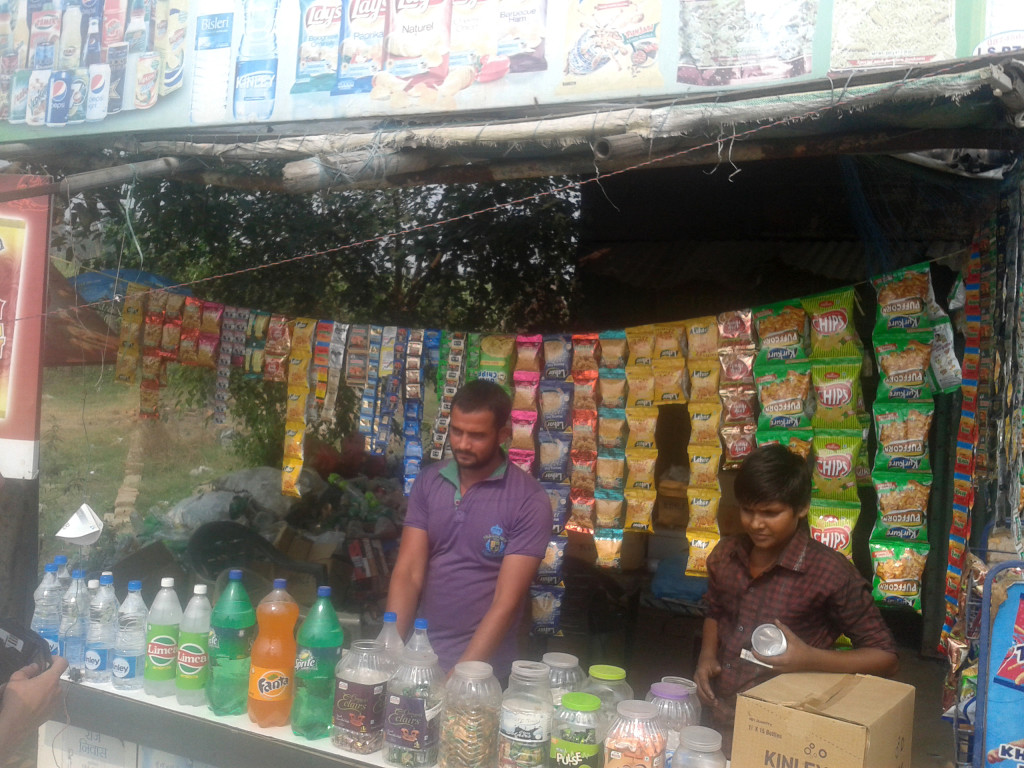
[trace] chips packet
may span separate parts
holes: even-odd
[[[546,380],[564,381],[570,374],[572,359],[572,343],[570,335],[557,334],[555,335],[544,335],[543,340],[543,363],[542,378]]]
[[[753,368],[756,352],[752,348],[729,347],[719,350],[720,374],[721,385],[744,384],[754,384],[754,378]]]
[[[595,493],[595,529],[622,529],[624,521],[625,500],[621,490],[612,490],[599,488]]]
[[[624,451],[603,451],[598,453],[596,468],[597,490],[608,490],[621,492],[626,486],[626,460]],[[617,526],[604,526],[608,528]]]
[[[857,413],[857,402],[861,389],[860,379],[862,364],[862,358],[836,358],[812,361],[812,383],[816,403],[812,424],[815,428],[836,429],[860,429]]]
[[[676,402],[683,403],[687,401],[686,391],[688,383],[684,358],[676,359],[656,359],[652,366],[654,382],[654,404],[662,404]]]
[[[597,435],[598,413],[594,410],[573,410],[572,450],[579,453],[596,454],[597,450]]]
[[[756,420],[759,410],[756,388],[752,385],[734,385],[720,387],[719,394],[723,409],[722,424],[742,424]]]
[[[603,568],[617,570],[621,568],[621,558],[623,542],[623,529],[603,529],[595,532],[594,543],[597,554],[596,565]]]
[[[703,487],[718,488],[717,476],[722,453],[721,447],[717,445],[708,445],[690,444],[687,449],[690,471],[690,479],[689,483],[691,487]]]
[[[651,531],[653,527],[653,511],[657,495],[656,491],[647,489],[626,489],[624,493],[626,508],[624,528],[629,530],[646,531]]]
[[[935,404],[927,402],[891,402],[875,401],[874,406],[874,417],[877,445],[874,468],[878,470],[918,470],[926,472],[931,470],[929,455],[929,432]]]
[[[756,343],[753,331],[752,312],[749,308],[722,312],[717,317],[719,347],[732,347],[753,348]]]
[[[535,439],[534,435],[537,422],[537,412],[530,410],[512,410],[511,415],[511,422],[512,434],[510,448],[516,449],[535,450]]]
[[[722,426],[720,430],[720,435],[723,448],[723,469],[730,470],[739,468],[744,460],[755,449],[755,435],[756,425],[751,422],[746,424],[737,424]]]
[[[602,366],[609,369],[623,369],[629,362],[629,353],[626,334],[624,330],[602,331],[599,335],[602,357],[601,362]]]
[[[752,320],[760,341],[760,348],[757,359],[759,364],[776,361],[791,361],[807,359],[807,344],[808,324],[806,312],[797,301],[785,301],[752,309]]]
[[[852,562],[853,532],[858,520],[861,509],[859,501],[846,501],[812,498],[808,514],[808,520],[812,538],[843,555]]]
[[[540,373],[531,371],[514,371],[513,376],[512,404],[513,410],[537,410],[538,392],[540,380]]]
[[[574,387],[572,382],[553,380],[541,380],[538,387],[539,397],[539,409],[541,425],[546,429],[554,431],[563,431],[571,428],[571,417]]]
[[[689,543],[685,576],[706,577],[708,573],[707,568],[707,559],[720,540],[719,534],[709,531],[700,531],[687,532],[687,538]]]
[[[630,366],[650,366],[653,362],[655,329],[653,325],[644,325],[625,329],[629,355],[627,363]]]
[[[652,362],[663,358],[673,359],[686,357],[685,343],[684,339],[685,329],[675,324],[655,324],[654,329],[654,345],[652,357]]]
[[[569,514],[569,500],[570,488],[567,484],[559,483],[541,482],[541,486],[548,495],[552,510],[552,535],[560,535],[564,530]]]
[[[930,268],[929,263],[922,263],[885,274],[871,280],[877,294],[876,334],[899,329],[903,330],[926,329],[931,327],[931,322],[928,316],[928,298],[931,291]]]
[[[562,571],[567,541],[566,537],[556,537],[549,541],[543,557],[537,569],[536,580],[538,584],[549,586],[559,586],[563,585]]]
[[[655,369],[651,366],[627,366],[625,373],[628,385],[627,408],[648,407],[655,404]]]
[[[543,366],[542,343],[544,338],[540,335],[518,335],[515,340],[516,352],[516,359],[514,371],[525,371],[538,373],[538,379]]]
[[[555,637],[564,636],[561,627],[561,613],[565,590],[564,587],[556,586],[532,585],[530,589],[531,617],[531,634],[536,636]]]
[[[686,336],[688,351],[687,358],[693,360],[698,359],[716,358],[718,354],[718,323],[716,315],[685,320]]]
[[[921,612],[921,581],[929,550],[928,543],[916,542],[899,543],[871,540],[869,544],[874,575],[872,586],[872,594],[877,604],[912,607],[917,612]]]
[[[573,394],[573,408],[583,410],[596,410],[599,404],[599,396],[597,384],[598,380],[598,374],[596,369],[592,371],[580,371],[573,374],[574,389]]]
[[[570,514],[565,528],[586,533],[594,532],[594,509],[595,499],[592,493],[573,489],[569,495]]]
[[[690,384],[690,400],[695,401],[712,401],[717,400],[720,383],[721,368],[718,361],[708,358],[709,359],[691,360],[687,362]]]
[[[792,362],[768,363],[758,367],[755,378],[761,409],[758,423],[761,427],[772,428],[782,427],[790,429],[810,426],[814,407],[811,384],[811,361],[794,361]]]
[[[932,474],[888,471],[876,471],[872,477],[878,500],[878,514],[871,538],[881,540],[889,539],[927,542],[927,513],[932,480]]]
[[[814,497],[822,499],[858,501],[855,468],[858,455],[862,448],[862,436],[859,430],[845,431],[816,430],[813,438],[814,460],[812,471],[812,486]]]
[[[800,299],[809,320],[812,358],[860,356],[863,347],[854,325],[855,290],[852,286]]]
[[[626,408],[625,413],[628,429],[627,449],[656,448],[655,436],[658,417],[658,412],[656,408]]]
[[[930,329],[918,331],[877,333],[874,338],[876,359],[879,373],[877,400],[928,400],[932,398],[933,392],[931,369],[932,348],[934,335]]]
[[[570,449],[572,436],[568,433],[543,429],[538,432],[538,478],[543,482],[563,483],[569,479],[569,471]]]
[[[536,459],[536,451],[533,449],[528,449],[510,448],[507,453],[508,461],[512,464],[519,467],[528,474],[534,475],[534,466]]]
[[[686,492],[689,515],[687,525],[687,532],[696,531],[711,531],[719,534],[718,517],[718,511],[722,494],[717,488],[706,488],[688,487]]]
[[[961,387],[962,375],[961,368],[955,352],[953,327],[948,317],[944,317],[934,322],[933,329],[933,338],[931,362],[931,369],[937,390],[946,394],[956,392]]]
[[[515,352],[515,336],[499,334],[483,335],[480,340],[480,364],[477,378],[497,383],[507,391],[511,391],[513,363]]]
[[[626,413],[624,409],[614,409],[600,408],[599,412],[597,441],[599,451],[626,450],[629,432],[626,419]]]
[[[627,468],[626,488],[633,489],[655,489],[655,469],[658,453],[656,449],[628,449],[625,453]]]
[[[603,407],[618,409],[626,408],[627,403],[628,386],[624,369],[614,369],[600,368],[599,372],[598,385],[601,402]]]
[[[719,445],[719,436],[718,432],[721,421],[722,411],[722,405],[717,402],[692,402],[688,407],[691,427],[690,444],[698,444]]]
[[[595,376],[599,368],[600,346],[598,334],[594,333],[572,335],[573,355],[571,371],[574,379],[580,371],[594,372]]]
[[[571,463],[570,486],[575,491],[582,491],[592,496],[596,488],[596,470],[597,454],[593,452],[587,452],[572,450],[570,454]]]

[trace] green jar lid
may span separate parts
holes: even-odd
[[[583,712],[590,712],[599,710],[601,705],[601,701],[596,695],[579,692],[571,692],[563,695],[561,701],[562,706],[571,710]]]
[[[611,665],[598,664],[590,666],[589,670],[589,675],[596,679],[613,681],[624,680],[626,676],[625,670],[623,668]]]

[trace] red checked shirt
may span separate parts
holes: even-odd
[[[751,578],[749,556],[753,544],[746,534],[724,538],[708,557],[709,584],[707,593],[708,617],[718,622],[720,675],[714,681],[717,697],[730,709],[734,706],[736,694],[763,681],[772,675],[772,670],[739,658],[741,650],[751,648],[751,633],[758,625],[779,620],[811,647],[829,649],[842,633],[851,639],[855,648],[871,647],[897,653],[895,641],[872,599],[868,583],[843,556],[809,537],[801,528],[782,551],[776,563],[756,578]]]

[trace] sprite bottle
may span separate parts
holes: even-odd
[[[256,615],[242,582],[242,570],[234,569],[229,572],[228,585],[218,599],[211,615],[209,638],[209,674],[206,690],[207,700],[212,711],[217,715],[245,714],[247,710],[248,684],[250,661],[250,653],[256,630]]]
[[[330,600],[331,588],[323,585],[317,589],[317,599],[299,630],[297,637],[297,652],[295,668],[295,691],[291,714],[292,733],[312,740],[327,737],[331,729],[333,718],[335,679],[334,670],[341,657],[341,650],[344,634]]]

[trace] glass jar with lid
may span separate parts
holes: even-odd
[[[666,737],[665,732],[659,720],[657,707],[654,703],[630,699],[618,702],[616,706],[616,717],[604,741],[604,768],[660,768],[665,764],[666,748]]]
[[[718,732],[710,728],[698,726],[690,726],[683,729],[680,734],[680,742],[672,760],[672,768],[726,768],[727,762],[721,750],[722,738]]]
[[[384,644],[376,640],[354,642],[351,649],[338,663],[335,670],[336,683],[332,743],[341,749],[361,754],[368,754],[380,750],[383,744],[384,714],[387,683],[395,670],[394,661],[387,653]]]
[[[554,707],[559,706],[562,696],[566,693],[580,691],[586,678],[575,655],[558,652],[547,652],[542,657],[542,662],[550,667],[550,681]]]
[[[437,657],[432,651],[416,650],[406,647],[400,657],[401,663],[387,684],[387,697],[385,707],[384,761],[391,766],[433,766],[437,760],[440,724],[445,700],[445,685],[444,674],[438,664]]]
[[[626,681],[626,675],[625,670],[618,666],[598,664],[590,666],[588,670],[588,677],[581,690],[597,696],[602,701],[601,716],[606,731],[615,717],[615,708],[617,703],[624,700],[632,699],[634,695],[632,689]]]
[[[498,768],[538,768],[546,764],[550,743],[550,735],[553,710],[549,678],[550,670],[545,663],[519,660],[513,662],[508,687],[504,694],[500,710],[498,744]]]
[[[600,768],[603,736],[600,726],[599,712],[601,705],[600,699],[591,694],[576,692],[568,692],[562,696],[561,703],[555,710],[552,730],[550,754],[552,766],[573,766],[577,768]]]
[[[467,661],[456,664],[446,686],[446,702],[441,729],[438,762],[439,768],[476,768],[494,765],[497,755],[497,745],[499,714],[502,698],[502,691],[490,664],[478,661]]]
[[[688,688],[676,683],[659,682],[652,685],[645,701],[654,702],[658,708],[659,716],[667,736],[667,749],[670,753],[675,750],[678,745],[680,731],[685,727],[699,724],[691,719],[693,709],[686,706],[689,693]]]
[[[675,676],[664,676],[660,682],[674,683],[681,685],[688,690],[688,696],[685,703],[685,707],[692,711],[691,723],[695,725],[701,722],[702,706],[699,698],[697,694],[697,687],[695,682],[686,678]]]

